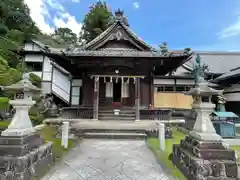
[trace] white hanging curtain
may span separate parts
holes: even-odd
[[[111,98],[113,97],[113,83],[111,82],[106,82],[106,87],[105,96]]]
[[[121,87],[123,88],[121,88],[122,98],[128,98],[129,96],[129,83],[125,82],[123,82]]]

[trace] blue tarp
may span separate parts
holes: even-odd
[[[213,115],[215,115],[221,118],[221,117],[226,118],[228,117],[233,118],[238,118],[238,117],[235,113],[231,112],[213,112]]]

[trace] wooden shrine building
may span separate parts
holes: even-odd
[[[64,101],[69,107],[93,107],[93,119],[99,119],[98,115],[101,108],[116,109],[129,109],[134,110],[136,120],[140,120],[140,114],[139,112],[141,108],[148,108],[154,105],[154,85],[159,78],[174,71],[180,66],[191,58],[191,54],[183,51],[178,53],[170,53],[163,44],[162,51],[157,51],[147,44],[134,33],[130,28],[126,18],[121,11],[118,11],[111,26],[101,34],[93,40],[80,48],[54,49],[40,44],[39,46],[47,50],[38,52],[44,55],[43,70],[41,76],[43,81],[42,86],[44,93],[52,93],[60,99]],[[31,55],[30,51],[25,49],[25,54]],[[32,55],[37,55],[35,51]],[[29,45],[29,48],[34,48]]]

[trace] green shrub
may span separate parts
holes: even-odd
[[[40,114],[34,115],[30,115],[30,118],[33,125],[35,126],[43,123],[44,117],[43,115],[39,113]]]
[[[41,78],[35,74],[34,73],[30,73],[29,76],[30,76],[30,80],[32,83],[34,85],[38,87],[41,87]]]
[[[40,112],[37,106],[36,105],[34,106],[31,108],[30,107],[29,114],[29,115],[33,125],[37,125],[42,124],[44,119],[44,115],[42,114],[40,114]]]
[[[7,109],[9,106],[9,98],[5,97],[0,97],[0,110],[3,109]]]

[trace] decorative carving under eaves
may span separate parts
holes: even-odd
[[[129,39],[127,38],[123,35],[121,31],[118,31],[114,33],[110,36],[110,38],[108,39],[113,40],[119,40],[117,41],[121,40],[125,40]]]

